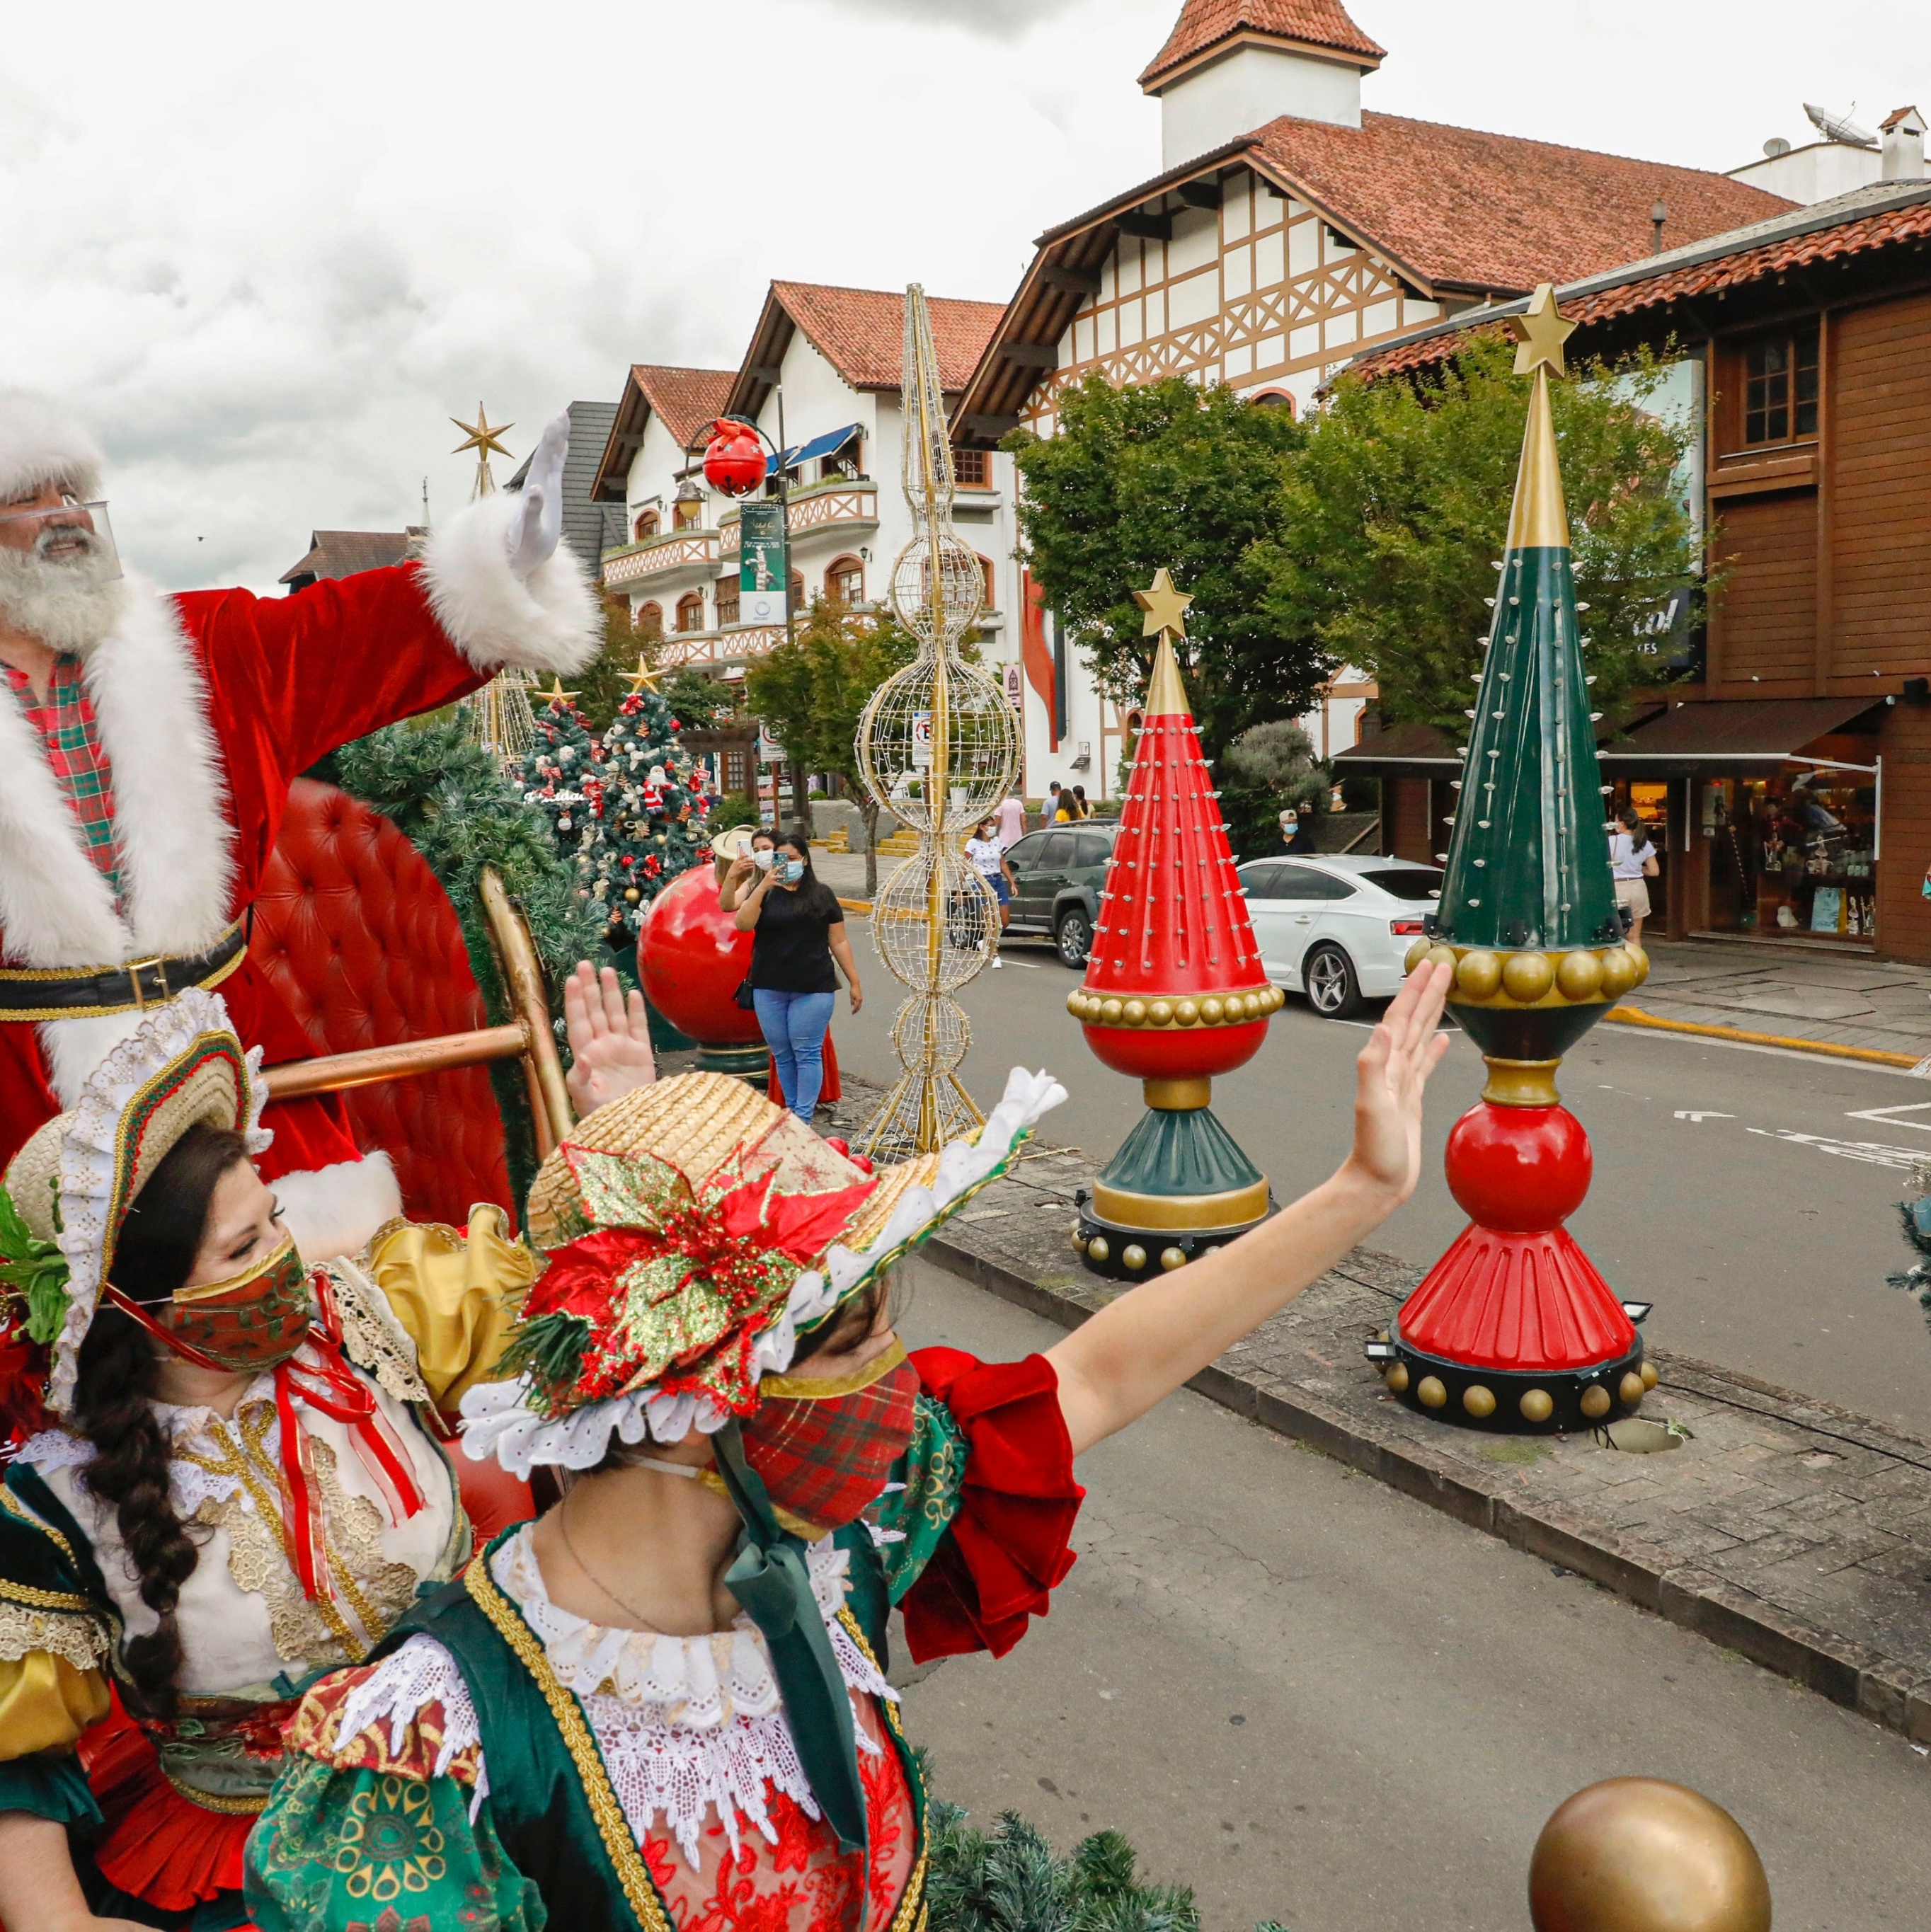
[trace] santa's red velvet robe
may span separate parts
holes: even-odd
[[[569,672],[596,649],[597,608],[583,571],[565,548],[519,584],[509,569],[504,535],[518,500],[505,495],[473,506],[434,534],[421,562],[320,583],[291,597],[265,600],[241,590],[166,595],[134,580],[128,612],[86,662],[85,682],[112,769],[123,908],[86,854],[74,815],[20,709],[0,690],[0,956],[12,965],[94,970],[155,955],[191,956],[208,949],[251,904],[276,840],[292,779],[327,752],[370,730],[462,697],[505,664]],[[351,1250],[401,1207],[386,1157],[359,1158],[339,1098],[323,1096],[272,1105],[264,1119],[275,1141],[257,1164],[281,1198],[299,1240],[311,1258]],[[0,1025],[0,1164],[76,1094],[92,1066],[138,1022],[131,1015]],[[263,1046],[266,1064],[311,1057],[313,1048],[269,981],[246,958],[219,986],[245,1045]]]

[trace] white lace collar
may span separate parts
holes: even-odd
[[[688,1637],[600,1625],[563,1609],[549,1599],[527,1524],[499,1547],[490,1562],[492,1578],[518,1606],[560,1679],[581,1696],[610,1696],[636,1707],[644,1720],[692,1732],[719,1730],[738,1717],[764,1717],[780,1708],[781,1698],[763,1639],[748,1616],[740,1612],[728,1630]],[[848,1553],[826,1538],[806,1550],[807,1572],[845,1683],[851,1690],[893,1699],[896,1694],[838,1618],[847,1591]]]

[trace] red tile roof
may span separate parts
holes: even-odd
[[[1371,64],[1378,64],[1386,51],[1360,32],[1339,0],[1188,0],[1166,44],[1139,79],[1143,89],[1221,43],[1244,32],[1266,38],[1283,38],[1361,56]]]
[[[735,378],[735,371],[666,365],[633,364],[631,375],[652,410],[663,422],[680,448],[688,448],[707,422],[725,411]]]
[[[771,296],[847,383],[859,389],[897,389],[902,381],[904,296],[899,292],[773,281]],[[1005,310],[1002,303],[931,297],[928,306],[944,389],[950,394],[964,389]]]
[[[1530,290],[1542,280],[1573,280],[1637,258],[1653,247],[1651,207],[1659,199],[1666,206],[1665,244],[1674,246],[1765,219],[1792,207],[1786,200],[1718,174],[1383,114],[1365,112],[1359,129],[1285,116],[1257,131],[1260,156],[1364,239],[1434,284],[1491,291]]]
[[[1750,244],[1744,236],[1736,250],[1674,266],[1665,259],[1650,273],[1638,266],[1610,286],[1571,294],[1559,290],[1563,315],[1584,327],[1684,299],[1706,296],[1812,264],[1848,257],[1892,244],[1931,239],[1931,195],[1908,203]],[[1419,369],[1452,357],[1465,330],[1452,327],[1359,358],[1351,368],[1375,377]],[[1499,330],[1500,322],[1478,326]]]

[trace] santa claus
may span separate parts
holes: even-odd
[[[598,606],[584,569],[558,539],[567,417],[546,428],[521,493],[484,497],[434,532],[419,560],[264,600],[240,590],[168,594],[119,564],[101,496],[101,454],[86,430],[43,397],[0,390],[0,1167],[44,1120],[74,1103],[85,1076],[148,1008],[191,986],[219,988],[244,1042],[263,1046],[268,1064],[309,1057],[313,1046],[247,950],[248,915],[296,776],[329,751],[380,726],[460,698],[506,664],[568,674],[590,658],[599,635]],[[401,1205],[386,1156],[359,1154],[337,1096],[278,1104],[273,1145],[260,1162],[307,1258],[353,1251]]]

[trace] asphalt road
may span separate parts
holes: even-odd
[[[1640,1772],[1689,1784],[1729,1808],[1755,1840],[1770,1876],[1779,1932],[1863,1932],[1923,1925],[1931,1864],[1923,1830],[1931,1766],[1907,1742],[1545,1563],[1512,1550],[1198,1397],[1183,1394],[1082,1460],[1079,1561],[1047,1618],[1006,1659],[950,1659],[905,1691],[908,1732],[932,1754],[934,1788],[987,1824],[1007,1807],[1030,1817],[1062,1850],[1104,1826],[1125,1831],[1153,1878],[1194,1887],[1209,1932],[1237,1932],[1271,1918],[1297,1932],[1509,1932],[1527,1925],[1524,1885],[1532,1844],[1547,1815],[1570,1792],[1604,1777]],[[999,1360],[1049,1347],[1062,1330],[920,1264],[902,1328],[914,1346],[942,1341]]]
[[[1595,1184],[1570,1228],[1620,1293],[1656,1304],[1647,1330],[1654,1344],[1719,1364],[1920,1432],[1931,1432],[1931,1337],[1916,1306],[1884,1281],[1905,1257],[1894,1213],[1914,1154],[1931,1160],[1931,1087],[1897,1074],[1809,1055],[1746,1049],[1599,1024],[1566,1060],[1560,1084],[1595,1147]],[[984,972],[961,995],[975,1033],[964,1074],[970,1090],[990,1106],[1013,1064],[1052,1069],[1072,1094],[1043,1132],[1104,1161],[1143,1111],[1136,1084],[1098,1065],[1063,1004],[1077,980],[1041,943],[1018,942],[1000,972]],[[1352,1060],[1365,1037],[1362,1026],[1319,1020],[1292,995],[1254,1062],[1215,1083],[1215,1109],[1286,1199],[1320,1181],[1344,1156],[1351,1135]],[[1443,1178],[1440,1150],[1454,1118],[1478,1096],[1483,1072],[1473,1045],[1460,1035],[1431,1089],[1428,1165],[1417,1196],[1371,1238],[1372,1244],[1422,1264],[1437,1258],[1464,1223]],[[897,1071],[888,1036],[899,989],[875,956],[863,920],[854,922],[868,1004],[856,1019],[841,1007],[833,1023],[842,1066],[882,1084]]]

